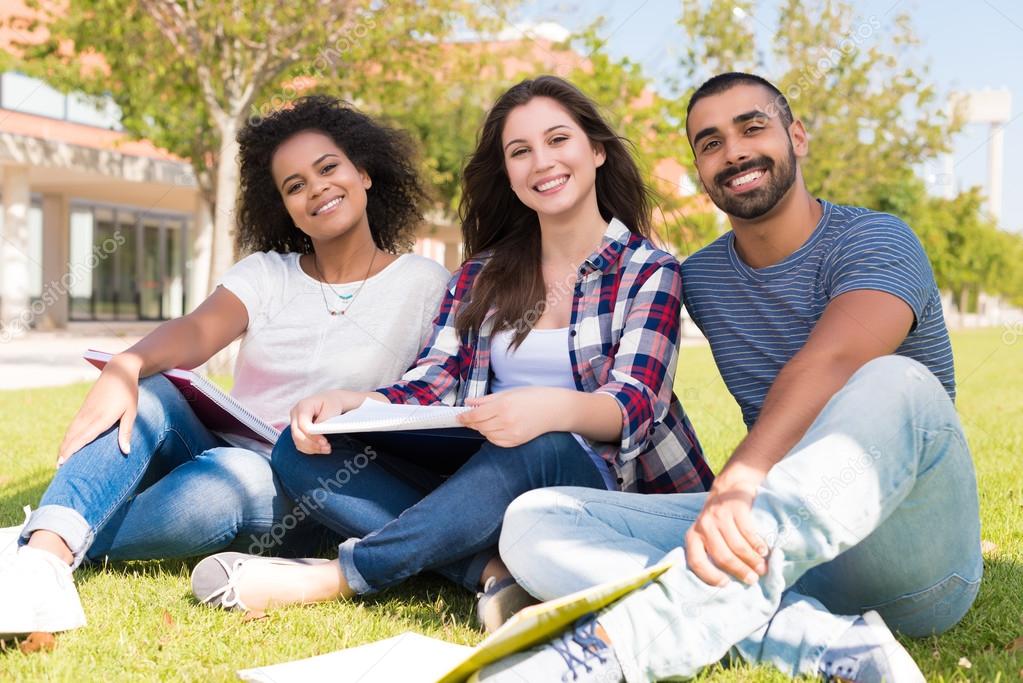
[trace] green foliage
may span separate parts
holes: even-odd
[[[439,206],[449,215],[453,215],[460,198],[461,171],[467,156],[474,148],[477,131],[487,110],[499,93],[513,81],[498,78],[480,79],[481,72],[498,73],[499,56],[462,44],[437,55],[434,65],[423,69],[410,85],[370,76],[361,79],[353,93],[360,106],[393,122],[410,133],[420,145],[426,175],[434,189]]]
[[[952,292],[954,300],[960,303],[960,310],[974,310],[977,295],[980,291],[1001,295],[1016,305],[1023,303],[1023,239],[1019,235],[999,230],[996,224],[985,217],[981,209],[984,200],[978,188],[972,188],[951,199],[923,196],[923,189],[919,190],[920,197],[905,215],[917,233],[930,257],[939,286]]]
[[[195,157],[196,174],[207,172],[211,157],[202,151],[216,149],[217,139],[204,102],[196,96],[195,63],[192,59],[172,57],[154,23],[137,2],[114,0],[91,0],[67,4],[60,15],[46,15],[43,3],[31,2],[29,6],[43,14],[32,26],[49,30],[49,40],[15,45],[24,50],[24,57],[11,65],[30,75],[44,79],[52,86],[64,91],[77,91],[97,97],[110,96],[120,109],[124,128],[137,138],[148,138],[157,145],[186,158]],[[84,67],[78,55],[101,52],[109,70],[94,66]]]

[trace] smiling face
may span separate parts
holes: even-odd
[[[714,203],[728,215],[745,220],[755,220],[765,217],[784,199],[796,182],[798,171],[798,159],[806,155],[807,141],[801,122],[796,121],[786,128],[773,101],[772,93],[762,86],[742,84],[695,102],[687,120],[687,131],[695,156],[696,167],[703,186]]]
[[[582,207],[592,204],[592,211],[599,216],[595,189],[596,169],[605,162],[604,150],[595,148],[584,131],[564,107],[555,100],[547,97],[535,97],[527,103],[511,110],[505,122],[501,138],[505,167],[513,191],[522,203],[537,212],[541,219],[573,214]]]
[[[314,240],[329,240],[348,233],[355,228],[369,230],[366,191],[371,187],[371,180],[367,174],[356,167],[329,136],[317,131],[308,130],[296,134],[285,141],[276,149],[271,163],[274,182],[295,225]]]

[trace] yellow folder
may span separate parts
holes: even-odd
[[[457,645],[410,632],[388,639],[357,647],[292,662],[238,671],[238,676],[245,680],[267,683],[315,683],[322,681],[360,683],[392,683],[397,680],[407,683],[461,683],[486,665],[550,639],[584,615],[599,610],[656,579],[673,565],[669,560],[632,575],[522,610],[475,648]]]
[[[519,612],[475,648],[465,658],[439,679],[435,683],[459,683],[478,670],[509,655],[526,649],[549,639],[586,614],[599,610],[647,584],[657,578],[672,566],[672,562],[668,561],[654,565],[638,573],[613,582],[609,582],[550,601],[529,607]]]

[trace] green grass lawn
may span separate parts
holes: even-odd
[[[413,630],[459,643],[474,644],[482,638],[472,621],[473,597],[436,579],[422,578],[370,599],[277,611],[264,620],[243,623],[238,614],[197,607],[190,596],[188,580],[191,562],[127,562],[76,573],[89,626],[59,636],[54,652],[25,655],[16,650],[0,653],[0,680],[106,680],[151,679],[232,680],[237,669],[320,654]],[[1023,342],[997,329],[958,333],[953,337],[959,385],[959,406],[978,469],[984,538],[991,543],[985,552],[986,575],[976,604],[960,625],[942,637],[905,641],[929,680],[1018,681],[1023,675],[1023,654],[1007,652],[1004,647],[1023,634],[1021,511],[1023,507],[1023,394]],[[23,504],[36,504],[53,472],[53,461],[64,429],[86,392],[86,384],[62,388],[0,392],[0,527],[19,523]],[[689,412],[716,471],[744,432],[738,410],[726,392],[706,347],[682,349],[677,392]],[[709,681],[788,681],[773,670],[738,665],[728,669],[715,667],[700,678]]]

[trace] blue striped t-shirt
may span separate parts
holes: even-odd
[[[921,361],[941,382],[954,400],[955,384],[952,353],[939,295],[930,264],[919,240],[906,224],[894,216],[862,208],[837,205],[819,199],[824,212],[812,235],[798,250],[779,263],[758,270],[749,267],[736,252],[731,231],[683,261],[682,269],[684,305],[709,341],[717,365],[727,387],[740,406],[747,428],[756,421],[767,393],[782,367],[800,350],[829,302],[841,294],[855,290],[877,290],[895,295],[910,305],[915,317],[913,328],[895,353]]]

